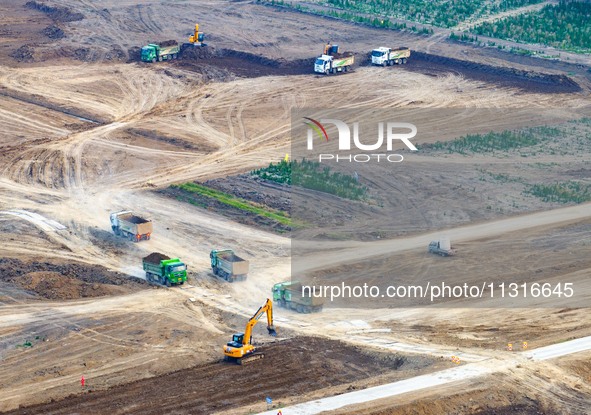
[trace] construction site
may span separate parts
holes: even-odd
[[[253,414],[428,415],[591,414],[591,102],[591,54],[562,51],[557,59],[539,58],[541,45],[520,44],[537,52],[517,55],[499,47],[511,39],[488,48],[449,37],[468,21],[449,29],[399,30],[340,19],[333,2],[232,0],[188,1],[7,0],[0,3],[0,395],[0,414]],[[298,156],[311,149],[325,153],[338,129],[321,126],[306,109],[321,109],[322,124],[348,113],[376,123],[388,111],[418,127],[414,151],[397,144],[403,163],[317,163]],[[441,285],[483,287],[477,295],[444,296],[445,290],[411,298],[335,295],[334,287],[371,285],[377,292],[437,281]],[[486,17],[487,22],[557,3],[545,0]],[[325,286],[324,295],[305,297],[305,283]]]

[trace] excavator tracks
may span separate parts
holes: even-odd
[[[236,360],[237,364],[242,365],[246,365],[253,362],[261,359],[264,358],[264,353],[254,353],[239,359]]]

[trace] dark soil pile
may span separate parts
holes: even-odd
[[[120,273],[111,271],[101,266],[76,263],[58,264],[46,262],[24,262],[18,259],[2,258],[0,262],[0,281],[7,282],[33,293],[42,298],[57,300],[63,300],[124,294],[148,288],[149,284],[143,280]]]
[[[265,354],[264,359],[242,366],[233,363],[220,361],[195,367],[118,386],[111,389],[73,396],[60,400],[7,412],[11,414],[119,413],[150,415],[167,413],[200,415],[221,411],[234,414],[233,409],[259,401],[263,403],[266,396],[272,396],[275,405],[282,405],[281,399],[289,396],[296,397],[328,387],[341,387],[341,393],[365,387],[360,381],[381,375],[387,375],[391,379],[401,379],[423,373],[437,361],[428,357],[366,352],[341,342],[309,337],[299,337],[262,346],[260,350]],[[241,393],[236,393],[236,384],[239,379]]]
[[[43,34],[49,38],[52,39],[60,39],[64,37],[65,35],[63,30],[57,26],[55,25],[50,25],[43,30]]]
[[[77,12],[73,12],[69,9],[65,7],[52,7],[45,4],[41,2],[33,1],[28,1],[24,6],[33,9],[38,10],[46,14],[53,20],[57,22],[70,22],[82,20],[84,19],[84,15]]]

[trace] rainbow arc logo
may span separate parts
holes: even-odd
[[[311,118],[307,117],[303,117],[306,121],[304,122],[308,127],[316,132],[318,136],[321,140],[325,139],[327,142],[329,141],[327,132],[323,125],[319,122]],[[311,149],[312,147],[312,135],[309,129],[308,136],[308,148]]]

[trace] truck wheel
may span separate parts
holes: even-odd
[[[324,73],[326,74],[324,75],[329,75],[330,72],[329,69],[326,69]]]
[[[401,60],[401,64],[406,64],[406,58],[402,58]]]
[[[212,268],[214,275],[216,275],[217,277],[218,273],[218,268],[216,267],[212,267]]]
[[[156,58],[154,58],[150,61],[153,63],[157,62],[156,61]]]
[[[163,58],[162,56],[159,56],[158,59],[159,62],[162,62]]]
[[[176,52],[174,55],[173,53],[173,59],[177,59],[178,54],[177,56]]]
[[[171,283],[169,279],[167,277],[166,282],[167,283],[165,283],[167,287],[171,287]]]
[[[303,307],[301,304],[298,304],[296,308],[296,310],[298,313],[302,313],[304,312]]]

